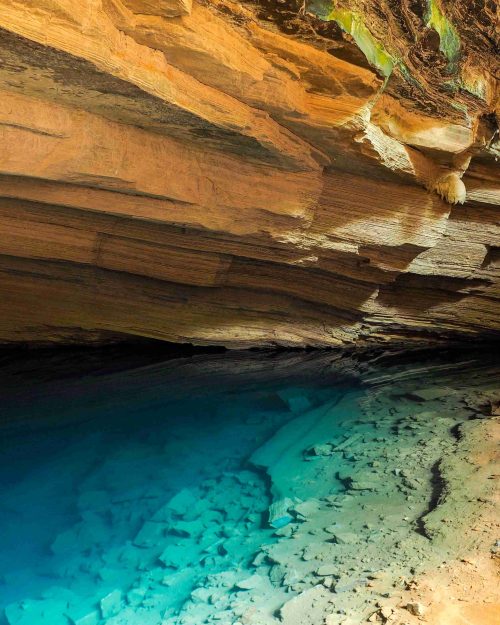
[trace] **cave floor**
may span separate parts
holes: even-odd
[[[83,366],[81,354],[6,356],[0,362],[1,427],[0,448],[0,621],[1,625],[294,625],[355,625],[366,622],[410,625],[415,623],[497,625],[500,609],[498,586],[498,490],[494,489],[499,435],[498,368],[492,355],[463,351],[407,357],[319,352],[200,354],[157,362],[120,360],[119,349],[102,362]]]

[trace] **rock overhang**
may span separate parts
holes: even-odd
[[[498,148],[498,95],[491,6],[472,13],[466,3],[422,2],[374,3],[316,2],[162,2],[106,0],[80,5],[68,0],[4,2],[0,10],[1,90],[0,218],[3,235],[0,244],[1,342],[83,340],[115,333],[235,347],[259,345],[339,345],[382,341],[429,342],[494,335],[498,330]]]

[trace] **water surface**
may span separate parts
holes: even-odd
[[[338,544],[343,530],[360,537],[367,530],[340,523],[335,511],[362,497],[379,515],[393,515],[392,526],[405,528],[410,515],[418,523],[432,499],[432,465],[443,446],[453,445],[452,430],[471,417],[469,408],[447,409],[437,422],[435,402],[451,397],[463,383],[464,366],[454,363],[465,361],[476,384],[488,384],[492,372],[472,356],[452,353],[444,358],[383,362],[324,354],[213,354],[149,363],[111,352],[96,369],[94,360],[72,353],[5,357],[0,371],[2,400],[0,443],[0,623],[12,625],[134,625],[236,623],[246,613],[246,623],[274,622],[284,602],[318,582],[318,567],[322,562],[346,561],[349,549],[327,556],[332,543]],[[399,487],[391,503],[374,483],[390,449],[407,447],[409,457],[427,449],[424,479],[410,488],[400,486],[402,465],[386,468]],[[316,518],[311,535],[317,535],[321,557],[297,551],[303,529]],[[404,421],[427,401],[429,416],[411,423]],[[283,508],[282,518],[274,521],[268,510],[273,503]],[[377,527],[369,529],[376,550]],[[303,548],[316,543],[310,535]],[[367,418],[367,401],[373,417]]]

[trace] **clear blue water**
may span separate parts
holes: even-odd
[[[61,356],[6,357],[0,365],[0,487],[0,625],[143,625],[178,624],[200,625],[223,613],[228,615],[222,624],[235,622],[228,607],[230,592],[253,575],[261,554],[281,537],[269,524],[269,507],[274,499],[317,489],[318,497],[331,497],[345,491],[345,484],[338,476],[340,464],[316,482],[301,482],[301,464],[315,458],[308,448],[314,441],[347,439],[361,414],[355,407],[373,381],[405,371],[406,364],[365,374],[363,361],[300,353],[282,356],[225,354],[205,355],[139,366],[114,352],[104,358],[107,365],[69,353]],[[254,459],[275,454],[274,483]],[[280,457],[290,458],[290,473],[279,464]],[[356,458],[344,453],[345,462],[354,463]],[[373,429],[373,423],[366,424],[363,433]],[[212,588],[210,598],[204,596],[205,589]],[[230,607],[237,614],[237,599]],[[346,407],[337,413],[339,401]]]
[[[248,370],[240,363],[226,367],[223,356],[203,357],[198,368],[188,361],[184,375],[173,362],[128,371],[41,381],[30,372],[10,376],[4,385],[0,453],[0,606],[0,624],[57,625],[72,622],[93,623],[93,610],[107,594],[120,589],[122,603],[132,588],[143,587],[146,575],[162,576],[153,583],[163,582],[158,614],[175,614],[202,577],[229,570],[246,570],[261,545],[276,541],[266,515],[271,500],[266,475],[248,463],[249,456],[300,410],[355,390],[357,382],[319,379],[316,383],[299,372],[292,380],[273,375],[273,360]],[[184,493],[192,517],[178,514],[166,511],[172,529],[156,537],[155,515],[179,492]],[[181,574],[171,586],[164,578],[180,570]],[[50,373],[50,366],[42,360],[36,370]],[[201,511],[204,526],[195,527]],[[162,556],[168,546],[172,555]]]

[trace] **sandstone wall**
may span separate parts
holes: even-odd
[[[350,3],[350,14],[341,3],[296,3],[166,0],[4,0],[0,6],[0,342],[74,342],[115,339],[131,334],[173,341],[234,346],[272,345],[340,345],[353,342],[434,341],[492,335],[498,330],[499,264],[498,83],[490,5],[467,15],[466,3],[433,3],[420,12],[398,3]]]

